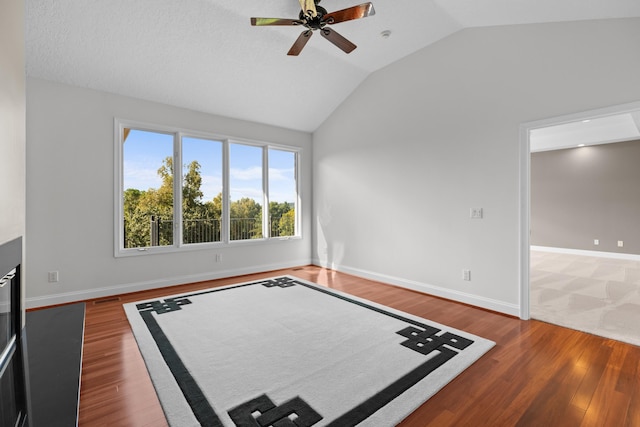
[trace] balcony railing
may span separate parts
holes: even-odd
[[[125,220],[125,248],[164,246],[173,245],[173,219],[164,219],[158,216],[150,216],[148,227],[141,227],[144,232],[145,236],[138,235],[134,237],[127,233],[128,228]],[[183,244],[190,244],[214,242],[221,242],[221,219],[202,218],[183,220]],[[254,218],[230,218],[230,240],[245,240],[263,238],[261,219]],[[281,217],[271,217],[269,223],[270,237],[281,237],[293,234],[280,230]]]
[[[186,244],[212,242],[216,242],[221,240],[221,221],[218,219],[210,219],[199,219],[183,220],[183,243]],[[171,221],[171,225],[173,225],[173,221]]]

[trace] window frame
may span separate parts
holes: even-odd
[[[301,158],[303,149],[300,147],[242,138],[194,130],[129,120],[115,117],[114,122],[114,254],[116,258],[121,257],[211,249],[242,245],[264,244],[279,241],[297,240],[302,238],[302,213]],[[124,247],[124,154],[124,144],[123,137],[125,128],[142,131],[173,135],[173,241],[173,245],[129,248]],[[182,158],[182,138],[195,138],[222,142],[222,214],[220,230],[220,241],[196,243],[183,243],[182,204],[183,163]],[[230,231],[230,144],[238,144],[258,147],[262,149],[262,237],[257,239],[231,240]],[[294,153],[295,205],[295,232],[293,236],[272,237],[269,225],[269,149],[286,151]]]

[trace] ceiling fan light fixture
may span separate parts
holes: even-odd
[[[329,41],[346,53],[352,52],[357,46],[333,30],[328,28],[328,26],[352,20],[364,18],[375,14],[375,10],[370,2],[364,3],[354,6],[329,13],[326,9],[318,5],[321,0],[299,0],[301,8],[297,19],[279,18],[266,18],[252,17],[250,20],[252,26],[303,26],[306,28],[296,41],[287,54],[293,56],[298,56],[309,39],[313,31],[319,30],[320,34]]]

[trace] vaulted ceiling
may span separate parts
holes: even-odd
[[[28,76],[150,100],[214,114],[310,132],[315,130],[369,74],[460,30],[473,27],[631,17],[640,17],[640,0],[372,0],[376,14],[367,18],[338,24],[332,27],[359,47],[347,55],[320,36],[313,37],[298,57],[285,55],[301,31],[301,27],[251,27],[250,17],[297,18],[300,6],[297,0],[192,0],[184,1],[152,0],[62,0],[50,1],[26,0],[26,59]],[[320,5],[330,12],[359,4],[351,0],[323,0]],[[389,38],[381,36],[384,31],[390,31]]]

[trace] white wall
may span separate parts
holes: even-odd
[[[466,29],[371,75],[314,134],[314,230],[313,255],[316,263],[516,315],[519,311],[519,262],[520,212],[519,171],[520,157],[519,126],[524,122],[640,100],[640,19],[629,19]],[[470,207],[483,207],[484,220],[469,219]],[[471,269],[471,281],[462,281],[462,269]]]
[[[0,198],[2,205],[0,216],[0,244],[24,235],[25,229],[25,68],[24,27],[24,2],[12,0],[0,2],[0,157],[1,161],[0,172]]]
[[[29,78],[27,84],[27,238],[29,261],[27,299],[28,306],[39,306],[196,281],[311,263],[311,134],[220,117],[126,97]],[[114,117],[294,146],[302,147],[303,239],[267,242],[189,252],[114,258]],[[59,283],[48,283],[47,271],[60,271]],[[215,253],[222,254],[222,262],[215,263]]]

